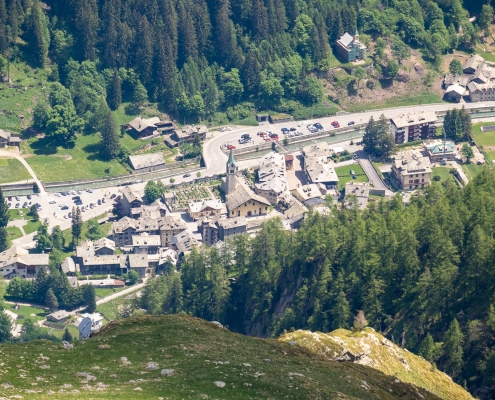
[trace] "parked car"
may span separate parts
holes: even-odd
[[[189,173],[187,173],[182,176],[185,178],[189,177],[192,175]]]
[[[27,195],[27,199],[30,200],[31,200],[32,196],[31,198],[31,195]]]
[[[20,201],[20,197],[19,196],[15,196],[15,199],[18,201]]]
[[[60,197],[61,196],[60,193],[56,193],[54,194],[56,197]]]
[[[348,121],[348,126],[354,125],[356,123],[354,121],[350,121],[349,123]]]
[[[12,204],[10,203],[8,203],[8,208],[11,208]]]
[[[103,198],[101,199],[102,203],[105,203],[107,201],[105,200],[107,199]]]
[[[15,208],[19,208],[20,207],[20,203],[16,203]]]
[[[227,131],[231,131],[233,129],[229,126],[228,126],[224,129]]]
[[[247,139],[251,138],[250,137],[250,135],[248,134],[244,134],[240,137]]]
[[[291,127],[290,130],[291,131],[295,131],[298,130],[294,127]]]
[[[56,201],[55,200],[51,200],[50,199],[49,204],[56,204]]]
[[[284,127],[280,129],[282,130],[280,131],[284,132],[289,131],[289,129],[285,127]]]
[[[68,219],[68,216],[64,214],[63,217],[64,219]]]
[[[232,145],[228,145],[227,148],[228,150],[232,150],[236,148],[236,146]]]
[[[12,201],[12,197],[10,195],[8,198],[8,201]]]
[[[97,204],[100,205],[102,204],[100,199],[98,199]]]
[[[22,208],[26,208],[27,206],[27,202],[24,202],[22,206]]]
[[[110,199],[114,199],[116,196],[116,194],[112,194],[110,197]]]
[[[340,128],[340,124],[338,122],[335,126],[334,124],[334,128]]]
[[[94,193],[93,192],[91,189],[87,189],[86,192],[90,193]]]
[[[62,208],[61,206],[61,210],[67,210],[70,208],[66,205],[65,204]]]
[[[94,208],[94,204],[92,202],[90,205],[91,210],[92,209]]]
[[[314,126],[315,127],[318,129],[323,129],[323,125],[322,127],[321,123],[315,123]]]
[[[69,212],[68,215],[69,218],[72,218],[72,212]]]

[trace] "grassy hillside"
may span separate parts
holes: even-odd
[[[308,349],[317,355],[329,359],[340,357],[347,350],[359,358],[354,362],[372,367],[388,375],[396,377],[402,381],[427,389],[443,399],[472,399],[471,395],[461,387],[453,382],[449,376],[433,367],[428,361],[397,346],[369,327],[361,332],[351,332],[344,329],[340,329],[327,334],[319,332],[304,331],[300,330],[283,335],[278,339],[284,342],[295,341],[299,345]]]
[[[63,399],[68,398],[117,399],[177,399],[181,398],[202,399],[212,398],[233,399],[400,399],[438,399],[434,394],[403,383],[378,371],[361,365],[328,361],[299,346],[293,346],[278,340],[266,340],[234,334],[213,324],[192,317],[171,315],[154,317],[144,316],[127,319],[106,326],[100,334],[84,343],[76,342],[72,350],[64,350],[60,344],[42,341],[19,345],[0,345],[0,392],[4,397],[21,396],[25,399]],[[172,377],[162,375],[162,369],[174,369]],[[152,362],[158,364],[156,370],[147,370],[147,365]],[[225,382],[225,387],[216,387],[215,381]],[[127,357],[130,364],[121,362],[121,357]]]

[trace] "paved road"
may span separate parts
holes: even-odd
[[[18,154],[15,153],[10,151],[4,150],[0,150],[0,156],[11,157],[16,159],[21,162],[30,174],[38,186],[40,191],[40,195],[46,196],[46,192],[44,188],[29,164],[25,161],[25,159]]]
[[[368,177],[369,180],[373,187],[377,189],[381,189],[385,190],[387,195],[391,195],[393,194],[384,184],[377,173],[369,159],[363,158],[359,158],[359,163]]]

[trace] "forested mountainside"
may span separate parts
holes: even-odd
[[[495,171],[487,168],[462,190],[451,182],[437,183],[413,196],[409,205],[404,205],[399,194],[390,201],[371,202],[367,210],[333,208],[328,216],[311,212],[297,232],[284,230],[280,221],[268,221],[254,238],[244,235],[237,237],[222,250],[205,247],[188,255],[182,264],[180,274],[170,272],[149,281],[142,296],[141,306],[152,313],[173,313],[183,311],[208,320],[219,320],[233,330],[255,336],[276,336],[291,328],[327,332],[339,328],[349,328],[359,310],[363,310],[369,325],[397,344],[419,354],[437,365],[474,394],[486,399],[493,398],[495,386],[495,295],[495,242],[493,238],[495,223]]]
[[[464,2],[469,11],[480,16],[474,26],[461,0],[384,0],[380,2],[358,0],[47,0],[0,0],[0,53],[13,60],[27,60],[32,66],[49,68],[53,81],[59,81],[71,91],[77,114],[87,122],[99,106],[98,97],[105,96],[112,109],[120,104],[123,89],[125,99],[133,99],[138,103],[145,101],[163,102],[167,112],[190,118],[207,118],[220,109],[232,118],[250,115],[254,109],[286,111],[321,101],[323,86],[313,73],[328,70],[331,60],[335,60],[332,50],[336,40],[345,32],[353,34],[357,27],[370,48],[368,54],[383,62],[383,41],[376,48],[370,42],[380,37],[394,44],[395,58],[400,62],[408,54],[408,45],[419,48],[427,61],[438,64],[443,54],[457,48],[471,51],[479,39],[479,32],[490,25],[493,9],[488,6],[481,11],[482,2]]]

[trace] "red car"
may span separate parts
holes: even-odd
[[[270,138],[273,140],[279,140],[279,136],[278,135],[274,135]]]
[[[229,150],[237,149],[236,148],[236,146],[232,145],[228,145],[227,148]]]
[[[337,122],[334,126],[333,124],[334,128],[340,128],[340,124]]]
[[[332,124],[330,125],[334,126],[339,124],[338,121],[334,121],[330,123]]]

